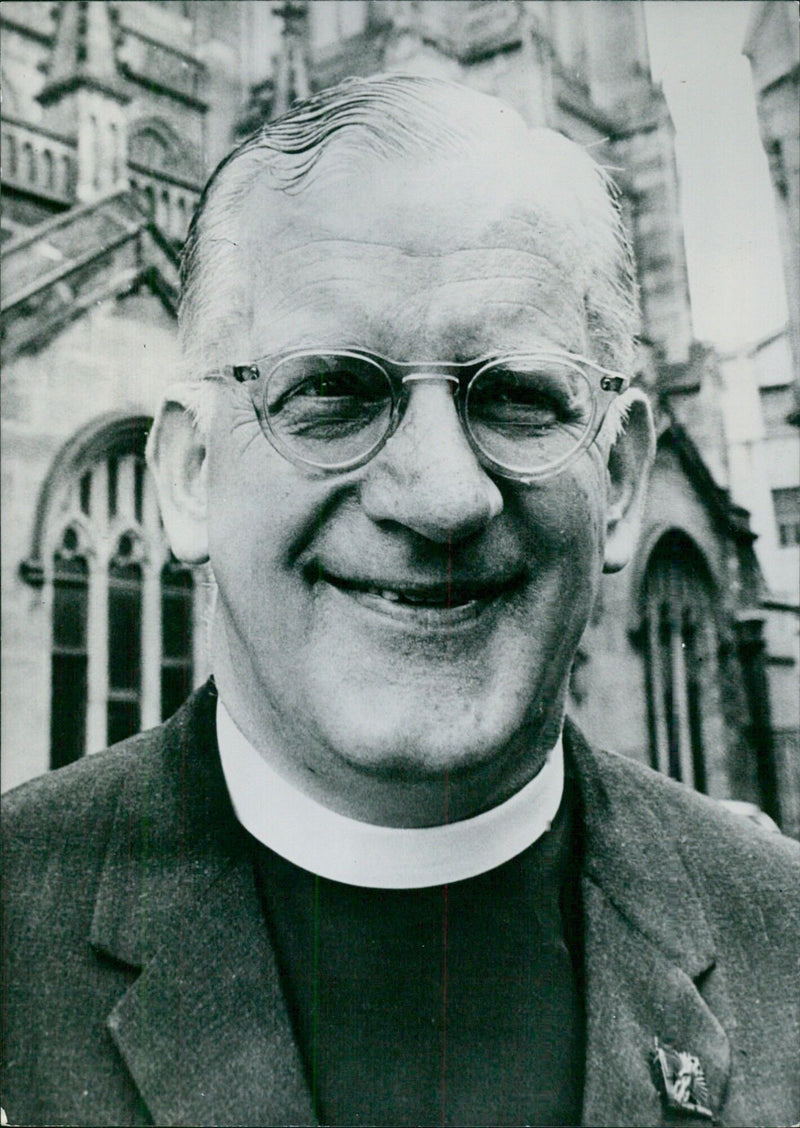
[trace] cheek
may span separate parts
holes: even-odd
[[[541,566],[547,564],[572,569],[577,575],[582,571],[589,575],[602,556],[604,529],[601,477],[590,463],[582,473],[564,474],[540,486],[526,488],[510,503],[524,516],[520,523],[524,528],[528,558],[535,561]]]

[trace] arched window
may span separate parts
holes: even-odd
[[[643,591],[651,752],[653,767],[703,792],[707,789],[707,757],[718,707],[718,650],[713,582],[702,554],[685,534],[673,530],[659,540],[649,558],[645,574]]]
[[[92,185],[95,190],[99,190],[101,183],[101,170],[102,146],[99,127],[97,118],[92,114],[90,117],[90,135],[92,170]]]
[[[127,157],[128,164],[156,176],[163,172],[186,179],[193,180],[202,177],[203,162],[196,150],[165,119],[151,116],[129,121],[127,131],[127,154],[120,153],[121,161]]]
[[[171,213],[171,204],[169,191],[166,188],[161,191],[159,216],[157,221],[160,228],[168,235],[171,231],[172,218]]]
[[[22,146],[22,156],[23,170],[25,178],[29,184],[35,184],[37,179],[36,157],[32,146],[30,142],[25,142]]]
[[[88,656],[88,593],[89,569],[87,556],[80,532],[72,524],[66,528],[54,554],[53,581],[51,675],[51,766],[55,768],[71,762],[83,755],[85,745]]]
[[[62,186],[64,195],[69,197],[73,194],[74,188],[74,163],[69,155],[65,154],[61,159],[62,169]]]
[[[176,222],[176,236],[182,239],[185,238],[188,224],[187,213],[187,202],[185,196],[181,195],[177,197],[176,208],[177,215]]]
[[[52,190],[55,186],[55,171],[53,154],[49,149],[45,149],[42,154],[43,178],[45,187]]]
[[[109,125],[109,146],[111,157],[111,175],[112,185],[116,186],[120,173],[119,145],[118,134],[118,125],[112,121]]]
[[[58,767],[166,719],[193,689],[195,666],[195,589],[193,573],[172,557],[161,525],[153,484],[143,458],[148,419],[119,420],[99,433],[73,457],[41,508],[49,510],[44,567],[45,583],[52,582],[51,702],[50,749],[51,766]]]
[[[7,170],[10,177],[15,178],[17,175],[17,140],[13,133],[8,132],[5,136],[7,152],[6,158],[7,162]]]
[[[161,712],[164,719],[171,715],[191,692],[193,670],[192,653],[194,608],[192,574],[171,555],[161,572]]]
[[[143,547],[133,533],[124,532],[118,540],[116,550],[108,565],[108,653],[107,741],[110,745],[141,729],[142,660],[142,645]]]

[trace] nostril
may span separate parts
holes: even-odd
[[[390,455],[380,456],[368,468],[361,485],[361,502],[368,516],[377,523],[389,522],[406,527],[430,540],[441,542],[462,540],[478,532],[502,512],[504,501],[500,489],[477,462],[470,448],[460,467],[441,458],[419,460],[396,448]]]

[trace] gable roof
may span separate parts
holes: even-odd
[[[61,328],[99,300],[120,295],[145,283],[172,315],[176,315],[178,296],[178,256],[169,241],[163,236],[131,192],[126,191],[72,209],[31,229],[19,238],[12,239],[2,251],[2,299],[0,303],[0,325],[5,359],[24,351],[35,350]]]
[[[700,451],[686,429],[677,419],[668,404],[663,402],[659,405],[663,414],[656,448],[673,450],[690,483],[702,500],[709,513],[727,535],[745,547],[752,546],[758,535],[751,530],[749,511],[732,500],[728,489],[717,485]]]

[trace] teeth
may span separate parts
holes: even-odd
[[[436,606],[445,605],[445,601],[436,599],[423,595],[416,595],[412,593],[402,593],[393,589],[385,589],[371,588],[372,593],[380,597],[385,600],[395,603],[402,602],[412,604]]]
[[[402,592],[395,589],[381,589],[376,586],[363,589],[373,595],[381,598],[389,602],[434,607],[448,607],[471,602],[474,597],[455,593],[449,598],[437,597],[430,594],[418,594],[411,592]]]

